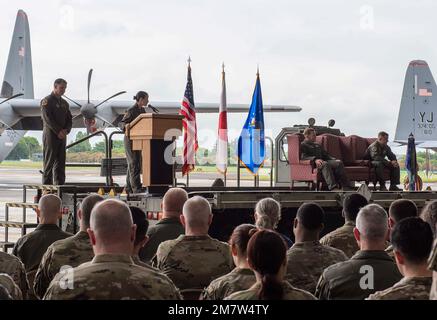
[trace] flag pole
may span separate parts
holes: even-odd
[[[227,182],[227,166],[226,164],[226,168],[223,173],[224,177],[224,185],[226,188]],[[222,71],[223,79],[224,81],[225,68],[224,61],[222,64]],[[228,145],[226,145],[226,162],[228,158]]]
[[[237,159],[237,186],[239,189],[240,185],[240,161],[241,160]]]

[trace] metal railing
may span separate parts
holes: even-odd
[[[110,133],[108,140],[109,140],[108,151],[108,158],[107,156],[108,162],[108,173],[111,185],[113,185],[112,166],[112,158],[113,140],[113,136],[117,134],[123,134],[124,136],[124,132],[122,131],[114,131]]]
[[[102,130],[100,130],[93,133],[66,146],[66,150],[87,140],[88,140],[93,137],[99,135],[103,135],[105,143],[105,158],[109,160],[109,154],[108,135]],[[107,170],[106,177],[106,185],[109,186],[112,184],[112,177],[110,177],[109,172],[111,170]],[[82,163],[84,164],[80,164],[80,166],[85,167],[94,167],[98,166],[94,163]],[[66,166],[78,166],[78,164],[66,163]]]

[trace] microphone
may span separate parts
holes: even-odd
[[[155,107],[150,104],[148,104],[148,107],[153,110],[154,113],[159,113],[159,110]]]

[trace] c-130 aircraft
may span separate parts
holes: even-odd
[[[42,130],[42,125],[40,103],[42,99],[34,99],[34,94],[30,36],[28,18],[24,10],[18,10],[5,73],[0,95],[0,162],[6,158],[27,131],[34,130]],[[73,116],[73,128],[86,128],[88,133],[98,130],[117,125],[126,110],[133,105],[133,101],[110,100],[113,98],[126,92],[124,91],[119,92],[102,101],[90,100],[90,89],[92,70],[89,71],[87,84],[88,94],[87,100],[70,99],[70,109]],[[152,101],[151,105],[163,113],[179,114],[180,102],[158,102]],[[282,105],[264,105],[264,112],[298,112],[302,109],[296,106]],[[196,103],[196,113],[218,113],[220,103],[216,103]],[[245,104],[227,104],[227,112],[248,112],[249,105]],[[46,85],[50,87],[51,83]]]

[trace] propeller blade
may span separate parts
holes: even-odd
[[[64,95],[62,96],[71,102],[75,104],[79,107],[82,107],[82,105],[68,97]]]
[[[91,80],[93,69],[91,69],[89,70],[88,79],[87,89],[88,97],[88,103],[90,103],[90,86]]]
[[[111,127],[115,127],[112,123],[101,116],[97,114],[96,113],[95,117],[100,120],[106,123]]]
[[[109,100],[119,95],[126,93],[126,91],[122,91],[120,92],[119,92],[115,94],[104,100],[95,106],[95,108],[96,108]]]
[[[17,94],[16,94],[0,102],[0,104],[4,103],[10,100],[20,96],[24,95],[23,93],[19,93]]]

